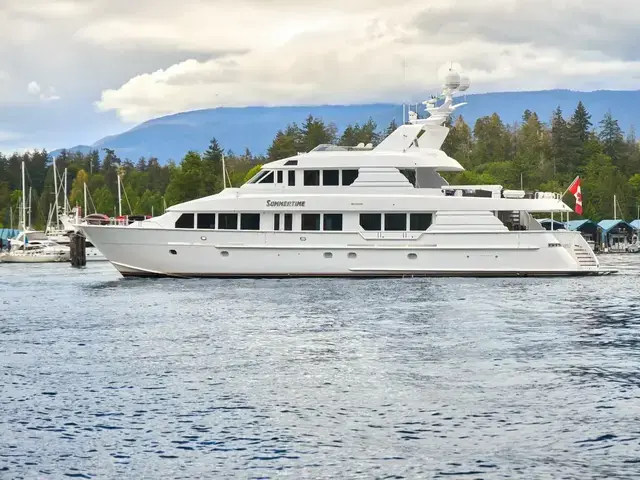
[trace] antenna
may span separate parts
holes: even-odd
[[[402,124],[406,124],[406,110],[404,96],[406,92],[406,55],[407,54],[403,55],[403,113]]]

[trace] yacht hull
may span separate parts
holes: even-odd
[[[579,233],[562,231],[484,232],[425,232],[413,238],[368,238],[360,232],[284,232],[218,231],[101,226],[82,227],[89,239],[125,277],[269,277],[273,278],[296,277],[386,277],[463,276],[487,277],[595,275],[601,273],[596,257]]]

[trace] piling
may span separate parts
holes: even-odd
[[[86,238],[81,232],[70,233],[70,258],[72,267],[82,267],[86,265]]]

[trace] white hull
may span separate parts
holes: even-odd
[[[425,232],[408,239],[402,232],[394,238],[368,238],[360,232],[258,232],[161,229],[102,226],[82,226],[86,234],[123,276],[247,277],[331,276],[336,277],[453,276],[509,276],[592,275],[598,273],[600,264],[580,233],[567,231],[477,232]]]
[[[86,247],[86,258],[87,262],[102,261],[107,261],[107,259],[97,248],[93,247]]]

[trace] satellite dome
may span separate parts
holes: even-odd
[[[460,76],[457,72],[450,70],[445,78],[445,86],[450,89],[457,89],[460,85],[461,80]]]
[[[459,91],[466,91],[470,86],[470,79],[468,76],[464,75],[460,77],[460,84],[458,88]]]

